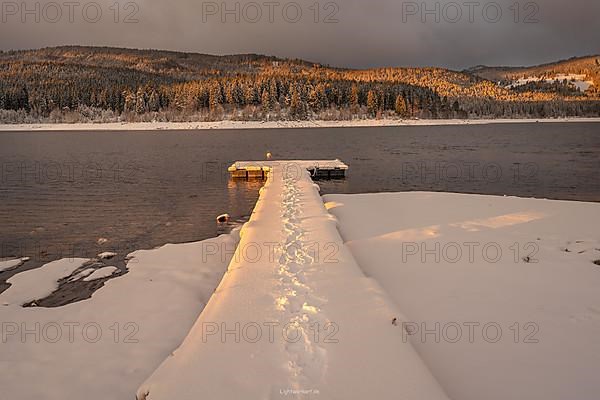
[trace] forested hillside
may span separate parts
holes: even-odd
[[[579,80],[587,82],[589,85],[584,92],[589,98],[600,98],[600,56],[587,56],[585,57],[574,57],[570,59],[529,67],[496,67],[478,66],[463,72],[496,82],[502,86],[520,87],[520,91],[529,91],[533,90],[557,93],[563,95],[580,95],[577,90],[568,90],[574,87],[569,83]]]
[[[132,121],[169,121],[235,119],[340,119],[385,117],[420,118],[541,117],[576,116],[600,116],[600,95],[594,84],[583,92],[570,86],[524,85],[512,87],[501,81],[509,79],[508,74],[518,74],[523,72],[492,70],[486,67],[460,72],[439,68],[396,68],[353,70],[333,68],[300,60],[287,60],[251,54],[247,55],[219,56],[162,51],[70,46],[27,51],[0,52],[0,122],[11,123],[25,122]],[[582,63],[593,82],[599,82],[593,59]]]
[[[600,78],[600,56],[587,56],[585,57],[574,57],[570,59],[529,67],[498,67],[478,66],[465,71],[486,79],[494,81],[515,78],[521,76],[540,75],[573,74],[589,74],[593,78]]]

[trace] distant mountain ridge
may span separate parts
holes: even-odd
[[[256,67],[278,61],[285,61],[276,57],[254,54],[242,54],[221,56],[197,53],[191,53],[163,50],[84,46],[61,46],[57,47],[50,47],[33,50],[19,50],[0,53],[0,61],[53,62],[69,63],[93,67],[126,68],[148,73],[167,74],[179,77],[192,77],[197,74],[212,70],[227,71],[252,71],[252,67]],[[305,61],[298,64],[311,65]]]

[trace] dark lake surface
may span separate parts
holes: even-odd
[[[217,215],[226,211],[235,219],[242,220],[251,214],[262,181],[230,181],[226,168],[234,160],[263,160],[268,150],[275,159],[341,159],[350,166],[346,180],[319,182],[323,194],[423,190],[491,194],[600,202],[600,123],[529,123],[452,126],[247,130],[119,132],[0,132],[0,230],[1,257],[31,256],[31,268],[53,259],[72,256],[93,257],[101,251],[115,251],[122,255],[137,249],[151,248],[165,244],[200,240],[215,236],[221,231],[214,220]]]

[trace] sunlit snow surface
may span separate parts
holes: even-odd
[[[90,275],[83,278],[83,281],[90,281],[109,277],[118,270],[117,268],[112,266],[110,266],[106,267],[100,268],[92,272]]]
[[[592,372],[600,368],[600,265],[600,228],[600,204],[592,203],[441,193],[414,192],[358,195],[326,195],[325,200],[330,212],[338,218],[342,237],[365,273],[379,282],[418,331],[408,337],[451,399],[480,400],[528,399],[532,400],[597,399],[600,392],[600,381]],[[468,324],[473,327],[472,343]],[[496,340],[498,326],[502,330]]]
[[[334,220],[325,208],[317,188],[306,171],[286,166],[285,160],[272,169],[249,221],[242,229],[238,249],[221,283],[182,344],[139,388],[137,396],[141,400],[196,400],[201,398],[225,400],[252,399],[361,399],[447,400],[446,396],[411,344],[403,340],[402,330],[396,322],[404,319],[401,313],[378,283],[364,275],[343,243]],[[263,249],[257,256],[257,248]]]
[[[271,174],[249,222],[244,226],[235,259],[229,263],[238,238],[237,232],[210,240],[134,252],[128,264],[128,273],[108,280],[90,299],[56,308],[20,307],[54,291],[60,279],[96,279],[111,277],[114,268],[86,269],[85,259],[59,260],[9,278],[10,288],[0,295],[0,316],[2,327],[0,387],[3,399],[129,399],[135,397],[153,399],[244,398],[444,399],[448,397],[464,400],[523,398],[545,400],[572,398],[594,400],[600,388],[595,372],[600,366],[600,220],[600,204],[426,192],[325,196],[325,205],[307,174],[290,179]],[[219,333],[206,338],[206,324],[226,324],[230,329],[236,324],[291,323],[300,333],[300,341],[236,341]],[[335,323],[337,342],[323,342],[329,331],[321,330],[320,341],[310,328]],[[247,250],[279,243],[274,254],[266,252],[256,258]],[[15,267],[17,259],[1,265]]]
[[[127,265],[128,273],[111,279],[89,299],[57,308],[28,307],[24,309],[21,304],[44,297],[56,288],[58,280],[69,276],[88,260],[80,259],[67,259],[54,261],[36,269],[19,273],[8,280],[11,286],[0,295],[0,319],[2,323],[2,339],[0,346],[0,398],[13,400],[30,399],[131,399],[142,382],[180,343],[205,305],[224,273],[231,255],[217,251],[205,252],[206,248],[234,247],[237,242],[237,231],[231,234],[197,243],[169,244],[157,249],[134,252]],[[107,277],[117,271],[113,266],[99,269],[85,269],[71,278],[89,280]]]
[[[0,272],[2,272],[14,269],[21,265],[21,264],[29,259],[25,257],[26,258],[13,259],[9,259],[1,261],[0,262]]]

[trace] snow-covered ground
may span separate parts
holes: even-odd
[[[28,259],[26,258],[21,258],[17,259],[7,259],[0,261],[0,272],[2,272],[17,268],[19,266],[24,263]]]
[[[280,166],[275,166],[270,173],[250,220],[241,230],[241,240],[231,263],[221,283],[183,343],[138,390],[138,400],[252,399],[318,398],[327,399],[448,399],[410,343],[404,341],[400,324],[404,317],[378,283],[364,276],[340,238],[334,219],[327,213],[317,189],[306,172],[285,174]]]
[[[396,119],[385,119],[377,120],[373,119],[342,121],[320,121],[316,120],[306,121],[227,121],[205,122],[175,122],[101,123],[51,124],[0,124],[0,131],[98,131],[102,130],[111,131],[136,131],[159,130],[199,130],[222,129],[264,129],[287,128],[320,128],[362,127],[409,126],[473,125],[507,123],[530,123],[541,122],[545,123],[560,122],[600,122],[600,118],[555,118],[551,119],[471,119],[467,120],[457,119],[444,120],[440,119],[427,120],[415,119],[400,120]]]
[[[133,252],[127,266],[128,273],[110,280],[89,299],[57,308],[28,307],[24,308],[20,305],[43,297],[57,288],[57,280],[73,275],[88,280],[109,276],[116,271],[115,267],[78,271],[87,259],[63,259],[46,264],[40,268],[19,273],[8,280],[11,286],[0,295],[0,318],[2,331],[0,339],[0,398],[13,400],[38,399],[53,400],[76,399],[121,400],[134,398],[137,388],[168,355],[181,343],[221,279],[237,242],[237,232],[217,238],[195,243],[168,245],[156,249]]]
[[[415,192],[354,195],[328,195],[324,197],[328,210],[338,219],[341,235],[363,271],[378,282],[391,297],[410,323],[404,326],[413,334],[407,336],[450,398],[463,400],[494,400],[519,399],[540,400],[567,399],[590,400],[599,398],[600,382],[596,373],[600,368],[600,266],[593,262],[600,259],[600,204],[460,194]]]
[[[107,267],[100,268],[94,271],[83,279],[83,281],[90,281],[104,278],[109,277],[115,273],[118,269],[113,266],[109,266]]]
[[[8,399],[132,399],[146,400],[249,399],[442,399],[479,400],[534,399],[596,399],[600,389],[597,371],[600,365],[600,204],[460,194],[419,192],[324,196],[324,201],[306,171],[274,163],[249,222],[238,232],[201,242],[166,246],[132,253],[126,274],[112,278],[89,299],[57,308],[21,307],[54,291],[60,279],[89,280],[112,276],[116,268],[89,269],[84,258],[59,260],[9,278],[10,287],[0,295],[0,394]],[[21,260],[4,260],[0,266],[13,269]]]
[[[15,275],[7,281],[11,286],[0,295],[0,305],[7,306],[19,307],[25,303],[43,298],[49,295],[58,288],[58,280],[68,277],[90,259],[72,258],[67,259],[57,260],[46,264],[38,269],[26,271]]]
[[[511,88],[524,85],[531,82],[538,82],[543,81],[547,83],[562,82],[565,80],[577,87],[581,92],[584,92],[591,86],[595,83],[591,80],[587,80],[587,75],[583,74],[558,74],[551,78],[544,78],[535,76],[525,77],[520,78],[505,87]]]

